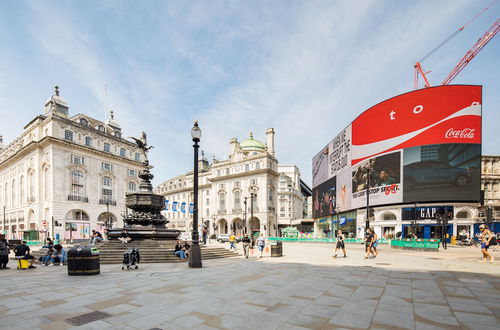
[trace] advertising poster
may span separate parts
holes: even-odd
[[[437,144],[433,145],[419,146],[405,149],[403,153],[403,166],[404,202],[424,201],[478,201],[480,192],[481,144]]]
[[[337,191],[337,206],[340,208],[341,212],[351,209],[352,181],[351,176],[351,168],[349,167],[338,173],[336,177]]]
[[[330,142],[329,147],[329,152],[328,159],[329,163],[328,168],[328,178],[335,176],[341,171],[350,167],[351,165],[351,127],[350,125],[345,129]]]
[[[367,182],[367,172],[365,167],[369,161],[371,165],[370,176],[370,184],[369,189],[370,193],[369,205],[378,205],[396,203],[402,202],[403,191],[401,183],[401,151],[395,152],[380,156],[364,161],[353,167],[352,174],[352,206],[358,208],[366,206]]]
[[[313,158],[313,162],[312,166],[313,172],[312,178],[313,182],[313,187],[315,187],[322,183],[328,179],[328,161],[329,149],[329,145],[328,145]]]
[[[333,177],[313,189],[313,217],[316,218],[328,216],[335,214],[336,196],[336,177]]]

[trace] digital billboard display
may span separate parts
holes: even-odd
[[[335,191],[335,206],[344,211],[366,206],[367,188],[370,193],[370,205],[379,205],[401,203],[444,201],[479,201],[480,180],[482,87],[467,85],[449,85],[422,89],[397,96],[382,102],[366,110],[320,151],[313,159],[313,203],[320,205],[321,193],[327,191]],[[366,166],[370,164],[370,186],[367,187],[367,175]],[[325,212],[314,212],[313,217],[325,216]]]

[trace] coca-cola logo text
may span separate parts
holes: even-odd
[[[452,128],[449,128],[445,134],[445,138],[450,139],[448,138],[452,138],[459,139],[457,138],[473,139],[474,137],[475,131],[476,129],[469,128],[465,128],[461,130],[456,130]]]

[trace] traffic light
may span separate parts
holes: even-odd
[[[486,210],[486,221],[489,222],[493,221],[493,211],[492,207],[488,207]]]
[[[449,211],[448,211],[446,215],[447,215],[446,218],[447,221],[450,220],[454,219],[453,218],[453,212]]]
[[[369,208],[368,214],[368,218],[370,218],[374,217],[374,212],[373,208]]]

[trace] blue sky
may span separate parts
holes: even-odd
[[[230,138],[246,139],[251,130],[260,141],[265,141],[265,128],[275,127],[277,155],[280,163],[293,163],[298,165],[306,182],[311,185],[311,160],[316,153],[363,111],[378,102],[413,89],[413,64],[489,4],[491,0],[407,1],[290,1],[3,1],[0,13],[0,132],[7,144],[21,133],[24,125],[43,111],[43,105],[57,84],[70,107],[70,114],[84,113],[104,121],[106,107],[113,110],[126,135],[138,136],[142,130],[147,131],[149,142],[156,147],[150,153],[156,184],[192,169],[192,146],[190,131],[194,120],[199,120],[203,132],[201,147],[210,158],[227,159]],[[483,154],[500,154],[498,133],[500,129],[500,36],[496,36],[452,83],[483,85]],[[423,64],[433,85],[440,83],[477,39],[500,17],[500,2],[496,4]],[[104,91],[107,84],[107,100]]]

